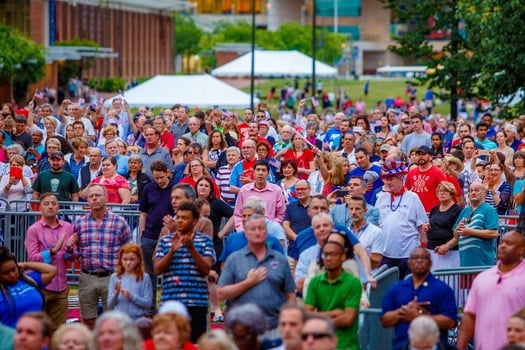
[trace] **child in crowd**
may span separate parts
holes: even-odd
[[[119,257],[116,272],[111,275],[108,290],[108,304],[111,309],[118,310],[127,314],[133,319],[137,319],[145,315],[151,309],[152,291],[152,286],[149,275],[145,271],[141,249],[139,245],[134,243],[128,243],[121,248],[119,252]]]

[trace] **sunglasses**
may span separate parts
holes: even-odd
[[[310,337],[311,337],[315,340],[319,340],[319,339],[332,337],[332,335],[328,333],[316,332],[309,332],[307,333],[303,333],[301,334],[301,338],[304,342],[305,341]]]

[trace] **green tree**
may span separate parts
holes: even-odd
[[[175,52],[187,58],[199,53],[200,50],[199,45],[200,40],[203,34],[203,32],[195,23],[192,16],[181,13],[175,13],[174,17],[175,25]],[[188,66],[183,68],[184,72],[189,72],[189,63]],[[189,60],[187,60],[188,64]]]
[[[289,22],[284,24],[276,31],[270,31],[263,29],[256,30],[256,44],[258,48],[269,50],[296,50],[308,55],[312,55],[312,27],[294,22]],[[208,54],[213,53],[213,48],[219,43],[251,43],[251,25],[246,22],[240,22],[233,24],[229,22],[221,22],[216,27],[213,33],[203,35],[200,44],[201,50]],[[324,38],[322,46],[318,46],[317,51],[317,59],[332,64],[341,56],[342,52],[341,45],[347,41],[347,37],[343,35],[331,33],[322,29],[317,29],[317,36]],[[201,57],[205,56],[201,53]]]
[[[523,10],[524,2],[520,0],[458,0],[458,8],[465,23],[466,38],[474,49],[473,57],[479,57],[477,61],[479,72],[479,90],[482,95],[495,103],[502,96],[508,96],[512,95],[524,87],[525,73],[525,30],[523,24]],[[509,112],[521,113],[525,112],[525,101],[521,101],[516,107],[515,111]]]
[[[393,38],[395,43],[389,47],[389,50],[403,57],[411,59],[418,64],[422,64],[428,66],[427,75],[418,78],[419,83],[427,85],[431,88],[441,88],[441,99],[451,100],[451,112],[453,120],[457,115],[457,99],[461,97],[470,97],[478,93],[477,74],[481,57],[473,54],[472,47],[460,29],[462,22],[461,15],[458,11],[458,0],[445,1],[441,0],[380,0],[384,6],[392,11],[393,22],[407,25],[407,31]]]
[[[0,79],[5,83],[11,84],[13,90],[14,98],[17,102],[24,97],[26,93],[28,85],[42,79],[45,74],[45,57],[43,48],[39,45],[24,36],[11,27],[0,25]]]

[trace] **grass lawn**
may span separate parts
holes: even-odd
[[[398,80],[386,79],[380,80],[369,80],[369,94],[364,100],[368,110],[379,101],[383,101],[387,98],[401,96],[407,100],[408,98],[405,94],[405,90],[406,80],[402,79]],[[353,80],[331,79],[322,79],[324,91],[333,92],[336,96],[340,86],[343,87],[347,94],[355,103],[360,97],[364,97],[364,87],[365,81]],[[257,79],[255,82],[255,90],[261,93],[261,100],[265,101],[269,91],[272,86],[276,86],[276,97],[270,104],[270,108],[278,106],[278,98],[280,89],[288,82],[293,84],[293,79],[267,79],[261,80]],[[436,112],[444,114],[450,114],[450,105],[447,103],[443,103],[435,107]],[[416,86],[418,99],[422,99],[426,90],[424,86]],[[240,89],[249,93],[250,89],[248,79],[246,86]],[[300,79],[298,87],[303,88],[306,81],[305,79]]]

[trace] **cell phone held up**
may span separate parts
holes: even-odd
[[[338,190],[336,193],[336,197],[341,198],[345,197],[345,196],[349,195],[349,191],[347,190]]]

